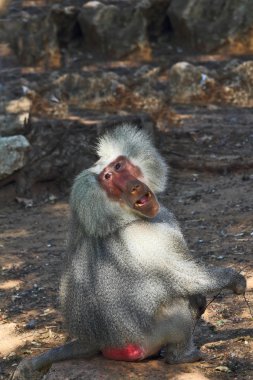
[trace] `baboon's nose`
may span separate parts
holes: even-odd
[[[140,183],[137,183],[137,182],[133,184],[132,183],[130,189],[130,193],[134,195],[135,194],[139,191],[141,186],[140,187]]]

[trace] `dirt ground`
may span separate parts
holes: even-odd
[[[186,236],[191,251],[207,264],[221,266],[230,266],[244,273],[248,280],[248,290],[245,297],[232,295],[228,293],[219,294],[208,307],[196,330],[196,342],[206,356],[204,360],[192,366],[209,379],[253,379],[253,320],[252,316],[253,304],[253,263],[252,259],[253,221],[253,184],[251,111],[246,109],[202,108],[181,107],[175,110],[181,123],[159,133],[158,140],[159,148],[171,166],[171,172],[168,189],[162,200],[176,215]],[[6,379],[23,357],[37,354],[65,341],[66,335],[63,329],[61,316],[58,310],[58,283],[62,253],[65,248],[69,209],[67,196],[61,193],[53,183],[48,182],[34,187],[32,202],[23,202],[15,197],[14,185],[10,184],[0,190],[0,261],[1,269],[0,292],[1,299],[0,320],[0,350],[1,354],[0,379]]]

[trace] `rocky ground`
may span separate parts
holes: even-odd
[[[141,363],[115,363],[96,358],[90,361],[75,361],[53,366],[46,379],[171,379],[175,380],[228,379],[253,379],[253,264],[252,260],[253,220],[253,157],[252,107],[253,63],[250,48],[246,51],[248,55],[230,56],[224,47],[215,53],[208,51],[210,41],[206,42],[204,52],[193,52],[171,38],[172,28],[167,28],[169,39],[157,37],[163,27],[144,12],[155,33],[146,35],[144,26],[139,21],[139,12],[133,26],[142,25],[137,38],[147,38],[138,53],[129,50],[131,39],[124,46],[125,52],[114,46],[119,55],[112,59],[86,54],[81,50],[76,29],[65,28],[61,35],[75,37],[66,52],[62,47],[66,41],[56,40],[57,30],[48,28],[48,20],[43,24],[38,23],[38,18],[46,15],[44,7],[52,8],[51,2],[13,1],[9,12],[0,21],[0,41],[8,28],[20,34],[19,44],[14,45],[12,37],[0,43],[1,112],[0,119],[0,234],[0,379],[7,379],[22,358],[40,353],[65,341],[67,337],[58,308],[58,288],[59,270],[68,227],[68,192],[75,174],[95,160],[92,149],[95,139],[102,131],[121,120],[134,120],[152,130],[156,144],[171,168],[168,190],[161,199],[177,216],[193,254],[209,265],[232,266],[246,275],[248,282],[248,289],[245,296],[235,296],[225,292],[212,299],[195,332],[196,343],[204,353],[204,360],[199,363],[168,367],[162,360],[152,360]],[[65,26],[76,25],[77,10],[66,13],[61,7],[52,12],[55,18],[64,16]],[[6,162],[7,155],[1,144],[2,138],[8,138],[8,148],[17,159],[12,162]],[[48,46],[34,25],[45,25],[44,36],[52,32],[52,44]],[[190,14],[187,26],[189,34],[200,33],[189,20],[194,20]],[[169,14],[176,27],[175,15],[180,11],[171,7]],[[166,1],[161,1],[156,14],[162,14]],[[27,26],[26,33],[21,33],[19,24],[21,20]],[[35,30],[40,49],[35,49],[33,34]],[[103,35],[103,44],[112,38],[109,32]],[[88,28],[86,19],[80,16],[84,27]],[[246,46],[236,40],[236,46]],[[102,44],[101,39],[97,39],[95,44]],[[101,29],[96,31],[101,38]],[[31,17],[34,22],[26,23]],[[77,8],[83,2],[76,2]],[[63,5],[70,6],[66,0]]]

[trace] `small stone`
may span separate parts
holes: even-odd
[[[16,356],[16,352],[11,352],[8,356],[8,358],[15,357]]]
[[[33,200],[31,199],[19,197],[17,197],[15,198],[17,202],[26,208],[34,207],[33,206]]]
[[[32,319],[33,320],[28,321],[26,325],[26,329],[34,329],[36,326],[36,320]]]
[[[240,237],[245,235],[245,233],[243,232],[233,235],[236,237]]]
[[[55,194],[50,194],[48,199],[50,203],[55,203],[57,199],[57,196],[53,195]]]
[[[221,366],[223,365],[216,367],[215,370],[218,371],[227,373],[231,373],[232,371],[226,366]]]

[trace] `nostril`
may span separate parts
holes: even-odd
[[[133,194],[137,191],[139,191],[137,190],[141,187],[139,186],[141,185],[137,184],[136,185],[132,187],[131,193]]]

